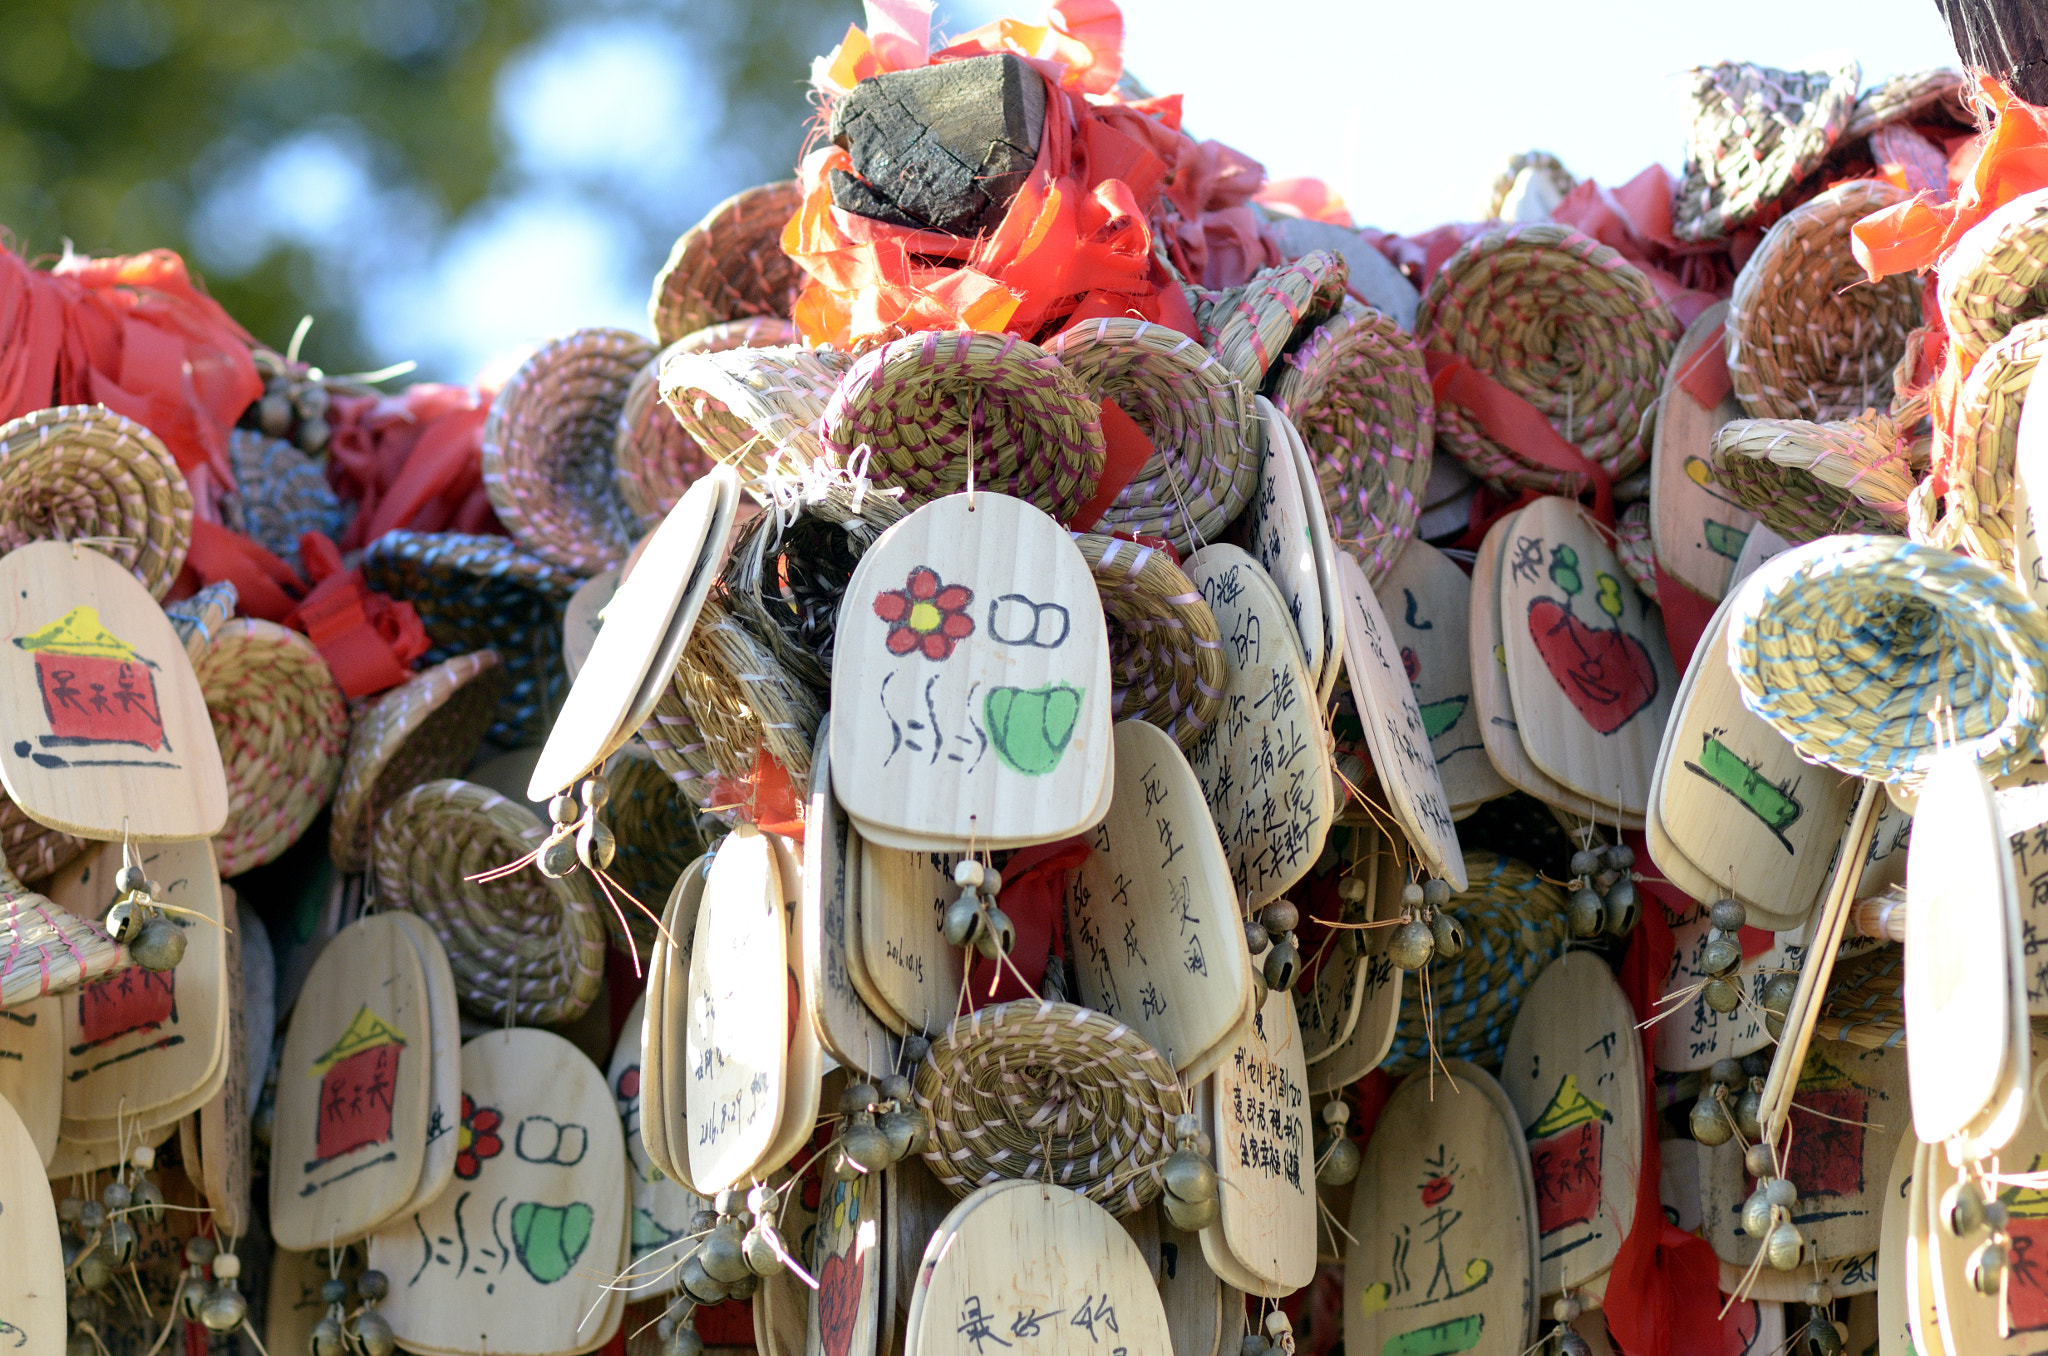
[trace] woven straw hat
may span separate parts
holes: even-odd
[[[1891,537],[1842,535],[1800,546],[1765,563],[1729,604],[1730,661],[1746,707],[1778,729],[1809,760],[1854,775],[1913,788],[1952,732],[1993,776],[2010,772],[2039,756],[2043,721],[2048,719],[2048,617],[2007,578],[1964,556]]]
[[[229,877],[272,860],[297,840],[332,795],[340,775],[350,725],[345,696],[313,642],[299,633],[260,619],[234,619],[222,626],[194,665],[220,750],[229,792],[229,816],[215,843],[221,874]]]
[[[1940,521],[1931,523],[1932,483],[1928,482],[1915,497],[1912,533],[1916,540],[1963,551],[2008,575],[2015,570],[2015,537],[2030,528],[2014,520],[2021,515],[2013,495],[2021,411],[2041,357],[2048,352],[2048,316],[2021,322],[1995,341],[1972,365],[1956,402],[1953,421],[1956,432],[1948,472],[1949,487]]]
[[[765,317],[712,325],[676,341],[639,370],[628,390],[613,445],[613,470],[618,492],[643,533],[656,527],[690,485],[712,468],[716,458],[699,446],[660,398],[660,367],[672,355],[685,352],[720,352],[733,349],[788,345],[797,341],[796,330],[789,322]]]
[[[1715,479],[1765,524],[1794,545],[1843,532],[1904,533],[1907,501],[1921,468],[1915,462],[1910,420],[1901,421],[1887,411],[1867,410],[1853,419],[1821,423],[1799,420],[1754,419],[1729,422],[1713,435],[1710,446]]]
[[[714,459],[735,466],[747,481],[771,472],[800,473],[822,454],[818,428],[827,403],[850,360],[836,350],[789,347],[676,352],[666,357],[661,366],[660,393],[688,436]]]
[[[679,238],[655,280],[648,310],[652,327],[663,346],[712,324],[754,316],[789,317],[805,277],[800,266],[781,251],[780,237],[784,226],[803,204],[803,190],[794,179],[752,188],[725,200]]]
[[[508,749],[544,741],[567,690],[567,674],[561,660],[562,610],[579,581],[574,574],[524,552],[505,538],[446,533],[397,532],[382,535],[364,554],[362,568],[369,587],[412,602],[433,645],[424,657],[429,664],[475,650],[496,649],[510,683],[487,737]]]
[[[526,807],[482,786],[447,778],[415,786],[388,809],[376,825],[373,854],[380,904],[416,913],[431,926],[447,950],[462,1008],[478,1020],[550,1026],[575,1019],[587,1009],[601,987],[607,929],[587,872],[579,870],[557,880],[543,875],[534,864],[487,882],[467,879],[506,866],[539,848],[547,835],[542,820]]]
[[[1165,537],[1184,553],[1219,535],[1245,508],[1258,484],[1261,460],[1244,388],[1204,347],[1180,332],[1134,318],[1112,317],[1085,322],[1054,337],[1046,347],[1097,401],[1114,401],[1147,433],[1155,450],[1095,525],[1102,531]]]
[[[1557,156],[1545,151],[1529,151],[1511,155],[1496,174],[1490,186],[1482,220],[1500,220],[1509,195],[1525,171],[1531,171],[1549,182],[1558,199],[1563,199],[1576,187],[1577,182]]]
[[[337,869],[348,873],[368,866],[373,827],[385,809],[407,791],[423,782],[455,776],[471,764],[508,684],[496,651],[485,649],[462,654],[423,671],[365,704],[356,716],[334,798],[328,850]]]
[[[46,994],[62,992],[127,964],[126,952],[97,925],[79,918],[23,884],[10,871],[0,867],[0,1011]]]
[[[96,405],[42,409],[0,426],[0,555],[34,541],[91,539],[95,547],[134,573],[155,598],[162,599],[181,569],[191,542],[192,498],[183,475],[161,441],[144,426]]]
[[[1908,273],[1870,284],[1851,251],[1851,228],[1863,217],[1903,200],[1903,192],[1877,180],[1858,180],[1842,183],[1789,212],[1770,229],[1735,281],[1728,318],[1728,364],[1734,393],[1746,413],[1757,418],[1827,420],[1849,419],[1867,408],[1887,406],[1893,393],[1892,374],[1913,329],[1920,323],[1919,282]]]
[[[291,443],[250,430],[236,429],[229,434],[228,454],[237,489],[223,500],[222,513],[227,526],[246,535],[295,569],[301,569],[299,537],[312,531],[339,540],[349,516],[327,480],[323,466]]]
[[[1951,341],[1961,355],[1974,360],[2018,323],[2048,313],[2048,188],[2017,197],[1994,211],[1965,234],[1939,266],[1938,299]]]
[[[1398,1076],[1424,1066],[1432,1030],[1439,1056],[1464,1059],[1488,1069],[1499,1068],[1523,993],[1543,969],[1566,950],[1570,937],[1564,892],[1523,861],[1482,850],[1468,850],[1463,855],[1470,886],[1454,895],[1446,910],[1463,925],[1468,942],[1455,961],[1438,960],[1428,967],[1432,1016],[1426,1028],[1420,972],[1406,972],[1396,1038],[1381,1067]]]
[[[647,752],[629,745],[614,756],[603,773],[610,792],[603,817],[616,838],[616,855],[607,872],[637,900],[657,914],[685,868],[710,847],[705,835],[700,831],[693,807]],[[659,936],[651,917],[629,906],[623,910],[635,950],[645,956]]]
[[[1636,470],[1645,461],[1644,416],[1658,400],[1678,325],[1643,275],[1614,250],[1562,225],[1539,223],[1505,227],[1465,243],[1433,278],[1418,311],[1415,341],[1421,348],[1457,354],[1532,405],[1564,438],[1618,479]],[[1437,442],[1497,489],[1568,495],[1583,489],[1575,476],[1529,461],[1485,435],[1475,418],[1460,407],[1448,404],[1436,413]]]
[[[1159,1168],[1171,1151],[1174,1122],[1191,1107],[1170,1062],[1122,1022],[1071,1004],[1030,999],[990,1006],[956,1017],[938,1037],[915,1075],[915,1096],[934,1126],[923,1157],[937,1179],[958,1196],[1000,1181],[1045,1180],[1081,1193],[1119,1216],[1139,1210],[1162,1192]]]
[[[1079,378],[1046,351],[1013,335],[957,331],[934,331],[910,335],[870,350],[851,366],[825,406],[821,427],[824,452],[847,465],[863,445],[873,452],[867,472],[879,486],[900,486],[912,507],[967,487],[971,460],[976,487],[1025,499],[1064,523],[1090,497],[1103,470],[1106,451],[1098,407]]]
[[[1951,68],[1937,68],[1919,72],[1897,75],[1864,90],[1858,98],[1843,135],[1844,143],[1865,138],[1882,126],[1900,121],[1942,119],[1963,128],[1972,126],[1972,116],[1965,102],[1970,86],[1961,71]]]
[[[1260,390],[1268,373],[1283,352],[1308,331],[1336,313],[1345,295],[1348,269],[1341,255],[1318,249],[1288,263],[1259,271],[1240,287],[1215,291],[1193,289],[1191,299],[1203,344],[1243,386],[1248,396]]]
[[[1111,653],[1112,719],[1141,719],[1158,727],[1189,751],[1216,720],[1227,676],[1218,623],[1196,587],[1164,551],[1101,534],[1076,532],[1072,536],[1095,578],[1106,620]]]
[[[1618,561],[1641,592],[1652,602],[1659,602],[1650,502],[1646,500],[1638,500],[1625,507],[1617,516],[1614,549]]]
[[[1818,168],[1835,145],[1842,140],[1857,104],[1860,67],[1852,60],[1828,70],[1788,72],[1751,63],[1727,62],[1692,69],[1694,114],[1689,136],[1687,163],[1672,205],[1673,232],[1681,241],[1717,238],[1754,217],[1762,208]]]
[[[637,373],[654,358],[654,349],[643,337],[621,329],[585,328],[541,347],[522,364],[493,400],[482,438],[483,483],[498,518],[525,549],[584,577],[621,562],[637,537],[637,520],[614,484],[611,455],[627,395]]]
[[[1437,414],[1428,373],[1419,349],[1391,318],[1347,299],[1343,308],[1286,354],[1273,394],[1273,405],[1289,418],[1306,442],[1338,549],[1351,552],[1377,586],[1415,529],[1432,463]]]

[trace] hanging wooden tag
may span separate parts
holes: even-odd
[[[125,1162],[138,1144],[156,1148],[169,1140],[178,1128],[174,1122],[145,1129],[131,1136],[125,1143],[118,1139],[86,1142],[70,1140],[60,1131],[57,1147],[45,1168],[44,1174],[51,1182],[61,1182],[80,1176],[117,1167]]]
[[[640,729],[666,685],[726,554],[727,539],[739,491],[737,472],[721,463],[693,484],[664,517],[632,570],[603,608],[603,623],[555,721],[528,787],[528,798],[538,801],[571,787]]]
[[[1657,755],[1652,795],[1653,812],[1671,845],[1727,894],[1760,914],[1751,925],[1783,929],[1800,926],[1816,905],[1854,798],[1853,779],[1801,759],[1792,744],[1744,706],[1728,656],[1728,630],[1736,589],[1716,612],[1698,646],[1681,685]]]
[[[1391,1048],[1399,1022],[1402,972],[1395,968],[1385,953],[1392,928],[1374,928],[1360,932],[1362,948],[1359,964],[1363,974],[1356,1018],[1349,1035],[1308,1069],[1311,1092],[1322,1095],[1348,1085],[1378,1066]],[[1363,864],[1356,873],[1371,878],[1366,903],[1372,906],[1371,919],[1395,912],[1404,874],[1384,835],[1371,828],[1356,830],[1366,842],[1360,851]]]
[[[64,1059],[62,997],[43,996],[9,1008],[0,1008],[0,1096],[15,1108],[36,1147],[38,1160],[47,1166],[56,1149],[61,1115]]]
[[[563,663],[573,685],[591,651],[603,621],[602,612],[619,588],[620,568],[614,566],[584,581],[571,595],[563,610]]]
[[[1905,1356],[1913,1349],[1909,1316],[1912,1301],[1907,1280],[1909,1272],[1918,1272],[1924,1264],[1924,1254],[1918,1266],[1909,1266],[1908,1252],[1917,1246],[1913,1236],[1911,1209],[1915,1188],[1915,1166],[1921,1146],[1913,1135],[1901,1135],[1888,1170],[1881,1213],[1878,1269],[1881,1282],[1877,1288],[1878,1356]]]
[[[39,1154],[27,1128],[6,1099],[0,1099],[0,1325],[0,1339],[23,1356],[57,1356],[65,1350],[68,1333],[65,1266],[53,1196],[41,1169]]]
[[[427,1132],[419,1182],[402,1212],[409,1215],[425,1207],[451,1185],[458,1148],[461,1107],[460,1064],[460,1015],[452,968],[442,941],[425,920],[409,912],[397,911],[390,915],[406,934],[419,960],[428,1005],[423,1054],[430,1062]]]
[[[780,1125],[789,1076],[790,1044],[788,954],[781,879],[770,838],[751,825],[743,825],[719,843],[706,882],[689,972],[683,1124],[688,1128],[688,1180],[705,1195],[746,1180],[766,1156]],[[665,998],[673,1009],[677,995]]]
[[[1354,1193],[1343,1284],[1346,1345],[1368,1353],[1481,1350],[1515,1356],[1529,1345],[1535,1325],[1534,1257],[1529,1250],[1534,1201],[1523,1196],[1518,1161],[1527,1158],[1518,1128],[1503,1117],[1481,1087],[1488,1075],[1460,1061],[1449,1061],[1451,1073],[1413,1073],[1393,1094],[1368,1145]]]
[[[1163,1211],[1155,1207],[1151,1214],[1156,1222],[1159,1253],[1157,1282],[1175,1356],[1225,1356],[1226,1350],[1233,1353],[1242,1323],[1243,1295],[1224,1284],[1208,1265],[1198,1235],[1181,1232],[1163,1218]],[[1232,1295],[1238,1297],[1235,1314],[1229,1306]]]
[[[61,997],[64,1038],[63,1133],[81,1141],[119,1138],[121,1122],[132,1127],[139,1115],[152,1125],[174,1124],[213,1096],[224,1077],[229,983],[222,892],[210,842],[192,840],[135,846],[135,858],[149,879],[164,887],[161,902],[199,914],[197,918],[163,914],[187,936],[187,951],[173,970],[154,972],[131,966],[89,981]],[[122,862],[121,845],[100,843],[47,883],[50,900],[84,919],[102,920],[117,899],[114,883]]]
[[[390,1278],[390,1295],[379,1308],[406,1349],[480,1356],[565,1356],[594,1350],[610,1339],[624,1307],[618,1295],[603,1288],[625,1263],[628,1237],[623,1136],[603,1076],[580,1051],[560,1037],[538,1029],[517,1028],[481,1034],[462,1047],[466,1145],[456,1167],[460,1182],[423,1211],[376,1233],[369,1242],[369,1265]]]
[[[1508,1040],[1501,1079],[1527,1141],[1537,1202],[1539,1294],[1587,1288],[1603,1294],[1614,1255],[1633,1224],[1643,1150],[1645,1089],[1640,1040],[1632,1010],[1607,964],[1594,953],[1572,950],[1550,964],[1525,993]]]
[[[850,935],[857,922],[852,905],[858,890],[858,866],[849,823],[831,791],[828,714],[814,744],[805,831],[800,939],[804,986],[812,1026],[825,1051],[836,1060],[874,1080],[895,1069],[898,1045],[889,1029],[864,1003],[849,968],[848,951],[859,940]]]
[[[1229,665],[1221,715],[1190,755],[1190,763],[1200,780],[1242,904],[1252,910],[1280,896],[1308,871],[1321,852],[1336,805],[1328,735],[1295,644],[1286,606],[1258,563],[1236,547],[1218,543],[1193,553],[1182,566],[1216,616]]]
[[[1732,1013],[1722,1014],[1708,1006],[1699,988],[1708,977],[1701,964],[1711,929],[1707,905],[1692,900],[1686,913],[1670,920],[1675,946],[1662,993],[1668,996],[1690,988],[1696,992],[1676,1011],[1656,1022],[1656,1068],[1679,1072],[1705,1070],[1721,1058],[1741,1058],[1773,1043],[1763,1021],[1762,992],[1774,972],[1797,969],[1805,951],[1794,932],[1779,933],[1771,949],[1743,963],[1740,984],[1744,1000]],[[1661,1013],[1671,1006],[1667,1002],[1657,1009]]]
[[[1674,580],[1708,599],[1721,599],[1728,589],[1731,571],[1755,518],[1712,476],[1710,441],[1722,425],[1744,416],[1731,391],[1712,406],[1705,405],[1678,379],[1707,347],[1723,343],[1728,304],[1722,301],[1702,312],[1683,335],[1667,368],[1657,414],[1650,479],[1652,540],[1657,562]]]
[[[1315,1168],[1302,1042],[1289,993],[1269,992],[1250,1029],[1209,1078],[1221,1219],[1201,1232],[1204,1255],[1219,1275],[1242,1270],[1246,1279],[1228,1278],[1248,1292],[1278,1297],[1307,1285],[1314,1274],[1317,1224]]]
[[[279,1060],[270,1171],[271,1229],[280,1246],[306,1251],[354,1241],[393,1219],[412,1197],[420,1180],[432,1093],[431,1015],[419,957],[402,925],[389,915],[370,915],[337,934],[322,950],[300,993]],[[465,1117],[463,1133],[474,1133]]]
[[[710,862],[709,855],[694,859],[678,879],[663,913],[663,930],[653,947],[642,1027],[640,1135],[650,1163],[658,1172],[694,1192],[688,1172],[687,1136],[683,1119],[689,972],[695,944],[697,922]]]
[[[1227,1039],[1243,1022],[1253,974],[1230,872],[1200,785],[1172,737],[1144,721],[1123,721],[1115,727],[1115,789],[1108,815],[1089,837],[1092,850],[1067,888],[1066,909],[1080,1002],[1127,1024],[1168,1057],[1185,1082],[1203,1077],[1227,1054]]]
[[[1011,1182],[980,1189],[957,1205],[926,1251],[918,1274],[904,1356],[950,1356],[1001,1339],[1027,1346],[1033,1356],[1108,1356],[1119,1347],[1133,1354],[1172,1351],[1163,1306],[1141,1253],[1124,1228],[1103,1208],[1063,1187]]]
[[[1404,672],[1415,692],[1420,718],[1453,818],[1513,790],[1492,765],[1481,737],[1478,712],[1473,702],[1470,636],[1471,580],[1455,563],[1428,542],[1416,540],[1405,546],[1378,592],[1393,607],[1385,612]]]
[[[1538,1286],[1540,1259],[1540,1215],[1532,1159],[1525,1153],[1516,1157],[1514,1162],[1520,1200],[1528,1207],[1524,1212],[1526,1254],[1531,1260],[1524,1303],[1525,1310],[1534,1315],[1541,1296]],[[1488,1101],[1502,1121],[1511,1127],[1518,1127],[1519,1117],[1515,1107],[1498,1081],[1489,1075],[1470,1081]],[[1465,1071],[1484,1072],[1464,1062],[1454,1060],[1445,1062],[1449,1077],[1463,1085]]]
[[[814,1028],[805,1015],[811,1003],[803,988],[800,960],[800,927],[798,916],[802,885],[801,871],[783,839],[767,834],[772,847],[781,895],[781,917],[786,936],[786,982],[790,1005],[785,1092],[775,1134],[754,1176],[765,1176],[790,1162],[812,1138],[818,1116],[824,1067],[823,1052]]]
[[[630,1199],[627,1275],[620,1280],[630,1298],[648,1298],[672,1292],[680,1283],[679,1264],[685,1252],[674,1245],[688,1234],[696,1212],[709,1208],[709,1203],[656,1169],[648,1157],[642,1137],[643,1099],[642,1031],[649,996],[642,994],[622,1027],[606,1075],[623,1130]]]
[[[822,1192],[812,1262],[818,1289],[808,1292],[808,1321],[803,1349],[806,1356],[875,1356],[882,1316],[881,1274],[885,1260],[881,1227],[889,1173],[872,1173],[846,1181],[827,1181]]]
[[[1922,787],[1909,861],[1903,996],[1907,1024],[1915,1034],[1908,1051],[1913,1123],[1918,1139],[1935,1144],[1961,1133],[1994,1108],[2014,1082],[2007,1063],[2018,1065],[2017,1082],[2025,1084],[2028,1053],[2024,1044],[2014,1049],[2011,976],[2019,962],[2019,914],[2012,862],[1989,783],[1966,748],[1958,747],[1936,757]]]
[[[222,829],[228,808],[223,766],[199,685],[182,644],[158,604],[128,570],[88,546],[38,541],[0,557],[0,725],[8,734],[0,749],[0,782],[25,815],[50,827],[94,840],[172,841],[209,838]]]
[[[1430,875],[1446,879],[1459,891],[1467,887],[1462,853],[1427,729],[1398,644],[1377,597],[1356,560],[1347,553],[1339,553],[1338,574],[1346,610],[1346,660],[1352,693],[1374,764],[1394,815]]]
[[[1536,767],[1583,797],[1638,817],[1646,814],[1658,743],[1670,710],[1678,679],[1662,628],[1583,509],[1573,501],[1546,496],[1517,514],[1499,580],[1509,690],[1523,744]]]
[[[1298,476],[1307,513],[1307,531],[1316,566],[1325,635],[1323,664],[1318,681],[1318,701],[1327,708],[1343,670],[1344,619],[1337,578],[1336,544],[1323,488],[1305,440],[1295,428],[1282,417],[1296,459]]]
[[[1329,930],[1327,944],[1313,942],[1303,947],[1305,954],[1321,954],[1313,976],[1296,983],[1296,1006],[1312,1088],[1321,1071],[1313,1068],[1341,1049],[1357,1026],[1369,968],[1364,930]],[[1382,840],[1375,828],[1346,828],[1347,846],[1338,856],[1338,877],[1358,880],[1365,894],[1357,901],[1340,900],[1336,922],[1353,925],[1368,923],[1372,919],[1378,869],[1370,854]]]
[[[213,1212],[215,1229],[229,1237],[242,1237],[250,1231],[250,1146],[248,1020],[243,993],[243,927],[231,903],[226,914],[236,921],[235,930],[227,935],[224,973],[228,1010],[227,1033],[223,1058],[226,1073],[219,1089],[185,1124],[193,1127],[198,1170],[188,1161],[187,1168]],[[224,895],[231,901],[233,893],[223,886]]]
[[[1061,526],[1033,506],[1002,494],[950,495],[919,508],[883,534],[862,558],[847,591],[835,645],[831,764],[835,793],[870,842],[894,832],[930,842],[997,847],[1052,841],[1083,831],[1106,789],[1110,768],[1110,685],[1106,628],[1095,583],[1084,559]]]
[[[945,853],[915,852],[863,842],[860,848],[856,917],[863,970],[875,990],[877,1016],[898,1032],[936,1034],[955,1013],[965,972],[965,950],[949,945],[942,932],[944,910],[961,894],[951,875],[954,858]]]
[[[1265,442],[1259,486],[1244,517],[1245,540],[1250,552],[1268,575],[1286,607],[1305,668],[1319,691],[1328,651],[1320,577],[1310,527],[1311,515],[1294,443],[1299,438],[1290,421],[1260,395],[1254,399]],[[1316,513],[1321,513],[1320,493],[1316,493]]]

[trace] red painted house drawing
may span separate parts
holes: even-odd
[[[316,1061],[311,1071],[322,1079],[316,1122],[316,1162],[327,1162],[365,1146],[388,1142],[392,1137],[393,1095],[401,1053],[407,1042],[402,1034],[380,1019],[363,1005],[336,1044]]]
[[[13,643],[34,655],[38,686],[51,733],[40,741],[45,745],[72,746],[113,743],[135,745],[154,753],[166,748],[153,671],[155,665],[105,628],[93,606],[78,606],[59,619]]]

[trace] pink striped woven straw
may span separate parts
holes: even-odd
[[[64,991],[127,964],[126,952],[97,925],[82,919],[22,884],[10,871],[0,867],[0,1010],[49,994]]]
[[[1925,461],[1925,448],[1915,464],[1911,418],[1899,419],[1887,411],[1867,410],[1854,419],[1819,423],[1801,420],[1736,420],[1714,433],[1710,452],[1715,478],[1766,525],[1795,545],[1840,533],[1903,534],[1907,520],[1907,498]]]
[[[1951,68],[1936,68],[1922,71],[1897,75],[1864,90],[1859,96],[1842,138],[1845,143],[1865,138],[1882,126],[1901,121],[1945,121],[1965,130],[1975,124],[1965,101],[1972,88],[1961,71]]]
[[[1283,352],[1309,330],[1336,313],[1345,295],[1348,270],[1341,255],[1318,249],[1288,263],[1258,271],[1241,287],[1215,291],[1192,289],[1191,300],[1204,345],[1236,376],[1249,395],[1261,390],[1269,373]]]
[[[771,472],[800,474],[824,453],[817,429],[827,403],[849,363],[847,356],[834,350],[782,347],[670,352],[660,367],[660,394],[688,436],[708,455],[739,470],[743,480],[753,481]]]
[[[1687,163],[1673,202],[1673,232],[1680,240],[1712,240],[1754,217],[1762,208],[1815,170],[1844,136],[1857,103],[1860,68],[1853,60],[1824,71],[1785,71],[1745,62],[1728,62],[1693,68],[1695,113],[1690,132]]]
[[[2020,322],[2048,313],[2048,188],[2017,197],[1988,215],[1964,235],[1938,267],[1938,304],[1958,354],[1974,360]]]
[[[903,488],[906,505],[913,506],[967,488],[971,462],[975,487],[1024,499],[1064,523],[1090,498],[1102,473],[1106,452],[1098,405],[1077,376],[1044,350],[1015,336],[964,331],[935,331],[910,335],[869,351],[852,365],[825,407],[822,426],[824,452],[846,464],[863,445],[872,451],[867,473],[879,486]]]
[[[1191,749],[1216,720],[1226,679],[1226,663],[1216,618],[1191,581],[1163,551],[1098,533],[1073,533],[1074,540],[1095,577],[1106,621],[1111,651],[1113,718],[1143,720],[1160,728],[1185,749]]]
[[[1630,504],[1617,515],[1615,553],[1618,561],[1642,593],[1652,602],[1659,601],[1654,547],[1652,539],[1651,506],[1648,500],[1639,500]]]
[[[1468,242],[1440,269],[1421,300],[1414,339],[1421,349],[1457,355],[1533,406],[1563,438],[1618,479],[1645,463],[1644,416],[1654,406],[1679,328],[1644,276],[1615,251],[1570,228],[1546,222],[1503,227]],[[1530,460],[1487,436],[1471,413],[1448,402],[1436,412],[1437,442],[1497,490],[1570,495],[1581,489],[1578,476]]]
[[[1391,318],[1348,299],[1342,309],[1286,354],[1272,397],[1275,407],[1291,420],[1307,445],[1338,548],[1350,551],[1377,585],[1415,529],[1432,463],[1437,411],[1421,351]]]
[[[1948,489],[1939,521],[1933,520],[1932,479],[1915,489],[1909,510],[1910,533],[1917,541],[1962,551],[2004,573],[2014,573],[2018,535],[2031,530],[2013,496],[2020,416],[2041,359],[2048,354],[2048,316],[2020,321],[1995,341],[1971,366],[1957,400],[1952,422],[1955,432],[1948,469]]]
[[[804,195],[795,179],[750,188],[720,203],[677,240],[665,265],[656,277],[649,305],[650,323],[660,343],[665,346],[707,326],[757,315],[788,319],[805,276],[800,267],[780,249],[782,226],[800,209]]]

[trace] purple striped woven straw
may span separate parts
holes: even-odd
[[[148,428],[98,405],[56,407],[38,410],[0,426],[0,555],[33,541],[93,539],[91,545],[132,572],[155,598],[162,599],[181,569],[191,542],[193,502],[186,480],[162,442]]]
[[[1217,717],[1226,677],[1220,634],[1214,615],[1190,580],[1164,551],[1100,534],[1073,533],[1074,540],[1094,575],[1106,620],[1111,651],[1113,718],[1145,720],[1171,736],[1184,749],[1191,749]]]
[[[1271,369],[1284,351],[1309,330],[1336,313],[1344,297],[1349,272],[1342,257],[1330,251],[1316,249],[1288,263],[1259,271],[1241,287],[1212,292],[1195,289],[1191,300],[1203,342],[1246,389],[1248,395],[1261,390]]]

